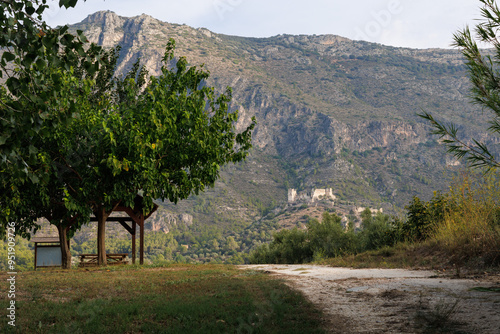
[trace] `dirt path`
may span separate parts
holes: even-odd
[[[429,333],[455,333],[500,334],[500,276],[487,276],[476,279],[454,279],[440,276],[431,271],[414,271],[398,269],[353,269],[306,265],[247,265],[240,268],[266,271],[282,278],[291,286],[299,290],[325,313],[325,327],[332,333],[419,333],[425,330]],[[478,287],[485,288],[479,292]]]

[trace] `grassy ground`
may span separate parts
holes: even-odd
[[[394,247],[385,247],[378,250],[364,252],[356,255],[351,255],[340,257],[323,259],[315,262],[317,264],[339,267],[366,268],[386,268],[423,269],[436,270],[453,275],[459,276],[463,274],[496,273],[500,272],[500,266],[496,265],[485,265],[482,257],[472,258],[467,262],[454,262],[449,253],[435,240],[430,240],[425,242],[412,244],[408,243],[403,243],[399,244]]]
[[[212,333],[322,333],[320,318],[321,314],[301,295],[293,291],[280,281],[256,271],[241,271],[232,266],[198,265],[174,265],[160,268],[130,266],[72,270],[67,271],[57,270],[18,273],[16,280],[16,327],[9,326],[5,317],[0,324],[0,332],[7,333]],[[6,310],[8,303],[7,294],[3,292],[0,296],[0,308]],[[7,291],[6,274],[1,273],[2,291]]]
[[[387,247],[377,250],[364,252],[356,255],[349,255],[333,258],[328,258],[315,263],[339,267],[368,268],[394,268],[417,269],[439,269],[449,267],[446,263],[446,259],[443,258],[436,253],[431,251],[424,247],[410,244],[400,244],[395,247]]]

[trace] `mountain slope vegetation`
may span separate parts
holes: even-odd
[[[445,153],[446,149],[430,134],[430,127],[416,115],[424,109],[460,126],[467,125],[462,134],[491,144],[494,140],[486,133],[480,132],[479,126],[488,118],[468,100],[469,85],[462,57],[457,50],[398,48],[360,41],[353,41],[336,35],[281,35],[268,38],[248,38],[216,34],[206,29],[162,22],[146,15],[127,18],[108,11],[96,13],[70,28],[82,30],[90,40],[107,48],[122,45],[118,71],[123,74],[139,58],[152,74],[158,74],[165,45],[170,37],[176,40],[176,57],[185,56],[192,65],[203,64],[211,72],[210,83],[223,90],[227,85],[233,88],[232,110],[240,110],[239,130],[249,125],[254,115],[259,123],[253,133],[253,149],[246,162],[226,167],[214,188],[176,204],[162,203],[161,217],[189,215],[191,224],[182,224],[182,219],[168,219],[164,231],[180,224],[197,238],[222,241],[233,236],[243,249],[241,235],[263,242],[268,241],[273,230],[279,230],[287,222],[297,226],[306,221],[309,215],[319,218],[324,210],[336,211],[340,216],[355,218],[352,213],[359,207],[383,208],[386,213],[398,213],[415,195],[428,200],[436,190],[446,190],[452,178],[462,166]],[[319,188],[332,188],[336,199],[334,203],[287,203],[287,192],[290,187],[304,192]],[[203,243],[186,238],[179,241],[194,245]]]

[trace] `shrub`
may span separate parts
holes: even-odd
[[[289,264],[294,264],[307,262],[311,260],[313,255],[305,232],[295,228],[291,230],[282,230],[274,235],[274,240],[268,245],[266,244],[262,245],[252,252],[250,259],[250,263],[266,263]]]
[[[447,254],[452,262],[456,264],[462,264],[472,260],[478,259],[482,260],[484,265],[500,265],[500,226],[499,221],[500,205],[500,184],[498,176],[489,175],[465,174],[460,181],[451,187],[450,196],[455,204],[453,209],[445,214],[442,222],[438,224],[433,234],[433,238]]]
[[[351,231],[346,232],[342,226],[340,217],[334,214],[329,214],[328,212],[324,212],[322,216],[322,221],[321,223],[315,219],[311,220],[308,225],[308,239],[314,255],[322,257],[335,257],[340,255],[352,253],[356,251],[356,245],[354,233]]]
[[[394,227],[391,223],[390,216],[379,213],[374,217],[369,216],[369,219],[363,219],[362,224],[362,229],[359,234],[359,238],[360,240],[359,245],[362,251],[378,249],[385,246],[392,246],[399,240],[395,240],[394,235]]]
[[[253,251],[250,257],[250,263],[302,263],[322,259],[326,257],[334,257],[353,254],[370,249],[376,249],[386,245],[391,245],[395,243],[394,239],[393,226],[390,222],[390,217],[380,213],[372,219],[371,214],[364,220],[363,229],[360,233],[355,233],[353,229],[345,230],[342,226],[340,216],[324,212],[322,216],[322,222],[312,218],[308,223],[306,232],[295,228],[291,230],[283,230],[274,235],[274,240],[269,244],[262,245]]]
[[[433,198],[428,202],[421,201],[418,197],[414,197],[408,206],[404,207],[407,211],[407,221],[403,224],[402,229],[403,236],[406,241],[422,241],[428,238],[433,232],[437,225],[444,220],[445,215],[453,210],[455,206],[454,202],[450,197],[439,192],[435,192]]]

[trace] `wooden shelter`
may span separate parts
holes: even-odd
[[[118,222],[132,235],[132,263],[135,264],[136,256],[136,239],[137,225],[139,225],[140,233],[140,243],[139,250],[140,264],[144,264],[144,226],[145,220],[149,218],[157,209],[159,205],[153,204],[152,210],[146,214],[142,213],[144,212],[143,200],[142,196],[137,195],[135,199],[133,208],[119,205],[114,208],[112,212],[125,212],[129,217],[115,217],[107,216],[106,221]],[[98,221],[98,217],[91,217],[89,221],[94,222]],[[98,246],[98,258],[101,258],[101,250]],[[99,238],[104,238],[104,235],[100,235],[98,229],[98,244],[99,242]]]

